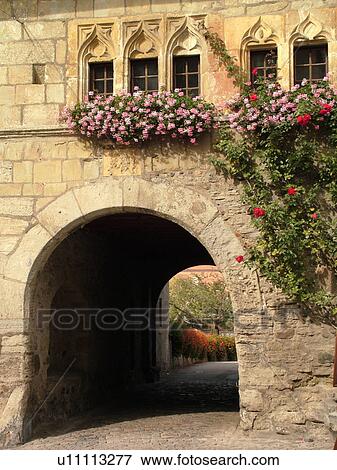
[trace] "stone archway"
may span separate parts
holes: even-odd
[[[20,319],[23,348],[22,367],[25,371],[24,378],[12,391],[5,410],[5,419],[2,424],[2,430],[7,442],[25,439],[24,434],[30,432],[24,422],[29,396],[30,385],[34,376],[34,368],[39,367],[39,361],[33,353],[29,340],[31,333],[29,320],[31,304],[37,275],[57,246],[77,228],[105,215],[130,211],[147,212],[176,223],[196,238],[210,254],[218,268],[222,271],[230,291],[236,313],[248,309],[258,312],[262,306],[256,276],[246,269],[238,269],[235,256],[243,251],[238,239],[224,221],[216,206],[207,196],[194,190],[166,183],[154,183],[138,177],[111,178],[68,191],[40,211],[35,214],[36,222],[23,237],[16,250],[9,259],[5,267],[5,303],[9,316]],[[238,341],[238,352],[240,361],[240,341]]]
[[[1,359],[9,378],[6,394],[2,399],[5,404],[0,423],[1,442],[6,445],[19,442],[26,438],[30,431],[25,421],[30,397],[30,389],[34,378],[41,365],[32,345],[31,338],[30,309],[37,276],[57,246],[79,227],[84,226],[100,217],[111,214],[132,212],[147,213],[175,223],[196,239],[207,251],[223,274],[232,299],[236,322],[235,329],[239,361],[241,422],[245,429],[273,429],[279,432],[319,432],[330,438],[333,425],[330,418],[336,410],[332,395],[332,368],[334,340],[334,331],[326,325],[314,325],[307,316],[303,321],[299,307],[288,302],[263,281],[261,285],[256,273],[236,263],[235,256],[244,252],[234,227],[228,225],[209,194],[169,182],[155,182],[139,177],[111,177],[98,182],[69,190],[41,210],[36,212],[30,229],[25,233],[5,266],[0,284],[4,318],[8,320],[8,336],[2,337]]]
[[[65,418],[88,409],[111,404],[120,396],[138,385],[157,381],[165,365],[159,360],[159,349],[169,356],[168,305],[161,293],[171,276],[192,264],[214,262],[199,241],[175,223],[142,210],[129,210],[99,217],[75,230],[58,245],[34,280],[30,305],[31,349],[39,354],[36,360],[40,365],[31,383],[31,394],[28,415],[36,417],[32,423],[35,428],[38,424]],[[38,410],[47,397],[45,404]]]

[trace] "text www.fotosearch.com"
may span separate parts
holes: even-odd
[[[240,453],[236,456],[195,456],[191,454],[188,456],[180,454],[176,456],[156,456],[140,457],[141,464],[144,466],[214,466],[220,465],[227,466],[256,466],[260,465],[265,466],[280,466],[279,457],[267,456],[260,456],[246,457]]]

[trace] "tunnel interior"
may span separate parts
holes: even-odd
[[[35,348],[38,352],[39,367],[35,376],[36,401],[42,400],[45,394],[51,395],[42,413],[50,417],[74,415],[82,409],[96,406],[111,399],[116,392],[140,383],[155,381],[165,365],[168,343],[168,327],[159,328],[168,309],[166,305],[165,286],[175,274],[191,266],[200,265],[214,265],[214,261],[203,245],[185,229],[173,222],[151,214],[128,212],[101,217],[76,230],[58,245],[38,275],[34,306],[34,310],[49,309],[52,314],[48,326],[44,323],[37,335]],[[140,326],[134,325],[125,328],[125,318],[122,327],[114,314],[108,316],[111,309],[123,312],[129,310],[148,317]],[[103,324],[97,320],[103,316],[108,322]],[[109,321],[113,322],[113,327],[109,329]]]

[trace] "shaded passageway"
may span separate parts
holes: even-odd
[[[114,402],[86,413],[79,417],[70,419],[66,424],[57,425],[52,429],[48,426],[42,427],[33,440],[22,447],[29,449],[53,449],[57,448],[82,449],[112,448],[117,449],[146,449],[175,448],[179,449],[206,448],[226,448],[226,443],[236,431],[239,423],[237,383],[238,377],[237,362],[212,362],[194,365],[173,371],[166,375],[157,383],[140,385],[122,396],[118,396]]]
[[[114,401],[116,392],[123,393],[142,383],[151,383],[159,379],[161,373],[169,367],[169,348],[168,305],[164,287],[172,276],[190,266],[203,264],[214,265],[212,258],[202,244],[186,230],[177,224],[152,214],[127,212],[100,217],[74,231],[55,249],[36,278],[36,287],[31,303],[31,318],[39,327],[33,340],[33,349],[39,351],[39,360],[33,380],[33,391],[30,403],[30,414],[34,415],[33,428],[45,422],[68,418],[90,408]],[[44,314],[49,310],[49,318]]]

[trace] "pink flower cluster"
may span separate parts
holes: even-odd
[[[327,77],[320,82],[311,84],[305,79],[300,85],[296,85],[288,91],[283,89],[280,84],[271,82],[265,83],[258,83],[252,91],[252,86],[247,86],[239,96],[227,102],[227,118],[230,128],[240,133],[248,134],[253,131],[260,132],[265,132],[276,126],[284,125],[290,128],[297,126],[305,128],[311,125],[316,131],[321,127],[329,116],[334,112],[337,101],[337,90],[332,86]]]
[[[145,93],[135,89],[134,93],[122,93],[104,98],[100,96],[91,96],[80,103],[71,108],[66,107],[62,115],[68,126],[74,133],[78,133],[88,138],[105,138],[110,139],[119,144],[128,145],[149,140],[156,136],[165,136],[174,139],[186,140],[193,144],[197,142],[200,135],[216,126],[215,120],[216,114],[214,105],[206,102],[202,97],[187,97],[180,89],[173,92],[164,91],[156,93]]]

